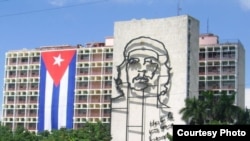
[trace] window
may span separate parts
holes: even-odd
[[[13,114],[13,110],[9,110],[9,108],[7,111],[7,115],[12,115]]]
[[[200,52],[205,52],[205,49],[204,48],[200,48]]]
[[[112,82],[110,81],[105,81],[105,87],[111,87],[112,86]]]
[[[38,87],[38,83],[32,83],[31,85],[31,89],[37,89]]]
[[[26,110],[21,109],[23,110],[18,110],[18,115],[24,115],[25,111]]]
[[[112,59],[113,58],[113,54],[109,53],[107,54],[106,55],[106,59]]]
[[[201,76],[203,77],[199,77],[199,80],[205,80],[205,77]]]
[[[82,95],[78,96],[79,101],[87,101],[87,96],[85,95]]]
[[[110,101],[111,97],[110,95],[104,95],[104,100],[106,101]]]
[[[19,100],[18,98],[19,102],[25,102],[26,98],[22,96],[23,97],[19,97]]]
[[[38,70],[31,70],[31,76],[38,76],[39,72]]]
[[[37,96],[31,96],[30,98],[30,102],[37,102]]]
[[[88,72],[88,68],[82,68],[78,71],[80,71],[80,74],[87,74]]]
[[[27,75],[27,71],[26,70],[22,70],[21,72],[20,70],[20,76],[22,77],[26,77]]]
[[[221,78],[218,76],[214,76],[214,80],[219,80]]]
[[[231,61],[230,60],[229,65],[234,66],[235,64],[235,62],[234,61]]]
[[[25,83],[21,83],[20,85],[19,83],[19,88],[22,89],[26,89],[26,84]]]
[[[200,62],[199,65],[201,66],[205,66],[205,63],[204,62]]]
[[[105,67],[105,72],[108,73],[112,73],[112,68],[111,67],[107,67],[106,69]]]
[[[7,97],[7,102],[14,102],[14,97]]]
[[[208,51],[213,51],[213,49],[214,48],[210,47],[209,46]]]
[[[235,46],[230,46],[229,49],[231,51],[235,51]]]
[[[78,82],[78,86],[81,87],[87,87],[88,86],[88,82]]]
[[[17,59],[15,58],[11,58],[10,61],[10,63],[16,63]]]
[[[207,79],[208,80],[212,80],[212,76],[208,76]]]
[[[89,60],[89,54],[83,54],[79,56],[80,60]]]
[[[39,58],[40,57],[33,57],[32,60],[33,63],[36,63],[40,61]]]
[[[9,77],[13,77],[16,76],[16,72],[14,71],[9,71]]]
[[[222,77],[223,80],[227,80],[227,76],[225,75],[223,76]]]
[[[103,113],[104,111],[104,115],[108,116],[109,114],[110,116],[110,109],[104,109]]]
[[[22,58],[21,59],[21,63],[27,63],[28,62],[28,58],[26,57]]]
[[[230,78],[228,79],[235,80],[235,76],[234,75],[230,75],[229,77]]]
[[[15,89],[15,84],[8,84],[8,89],[11,90]]]

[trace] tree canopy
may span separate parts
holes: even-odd
[[[0,125],[0,141],[110,141],[111,139],[110,128],[109,124],[104,124],[100,122],[96,122],[98,123],[85,123],[84,127],[76,130],[71,130],[63,128],[56,130],[40,132],[40,133],[31,132],[21,127],[16,128],[14,131],[5,126]]]
[[[188,123],[189,124],[195,124],[199,125],[206,124],[250,124],[249,113],[247,109],[243,109],[235,105],[234,104],[235,98],[235,94],[227,95],[227,94],[222,92],[222,93],[216,95],[212,92],[210,91],[206,91],[201,94],[201,96],[199,99],[195,97],[191,98],[187,98],[185,101],[185,107],[180,110],[180,112],[182,115],[182,119]]]

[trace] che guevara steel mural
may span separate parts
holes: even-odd
[[[154,141],[167,140],[166,134],[172,127],[174,117],[170,109],[171,107],[167,104],[171,96],[169,94],[171,86],[171,69],[169,55],[164,43],[156,39],[150,37],[140,36],[129,41],[126,45],[123,51],[123,59],[121,63],[117,66],[117,75],[114,79],[115,85],[118,95],[112,98],[112,101],[126,101],[126,108],[127,113],[126,118],[126,141],[127,141],[131,138],[132,134],[136,136],[141,139],[141,141],[147,140]],[[160,114],[156,116],[148,116],[149,112],[155,110]]]

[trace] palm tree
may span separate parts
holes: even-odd
[[[189,98],[185,100],[185,104],[186,106],[180,110],[180,114],[181,113],[183,114],[182,118],[186,123],[191,124],[203,124],[204,122],[205,117],[204,108],[204,104],[196,98],[194,96],[193,98]]]
[[[205,124],[236,124],[243,123],[242,119],[247,119],[247,113],[246,113],[239,107],[235,105],[234,106],[235,94],[230,95],[226,95],[228,94],[222,92],[221,94],[217,95],[216,95],[211,91],[204,91],[201,95],[199,99],[195,98],[196,97],[191,98],[187,98],[185,101],[186,107],[182,108],[179,112],[183,114],[181,118],[189,124],[200,124],[198,125]],[[247,120],[245,120],[246,124]]]
[[[238,114],[241,110],[239,106],[234,105],[235,95],[236,94],[228,95],[224,93],[221,93],[218,100],[216,101],[215,116],[215,120],[217,120],[221,122],[225,122],[226,123],[231,124],[235,123],[235,120],[237,120],[237,116]]]

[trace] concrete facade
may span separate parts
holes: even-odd
[[[172,128],[171,124],[185,124],[179,113],[180,109],[185,106],[184,100],[188,97],[198,96],[198,65],[198,56],[199,46],[198,42],[199,32],[199,22],[195,19],[187,15],[158,19],[146,19],[126,21],[116,22],[114,32],[114,44],[113,77],[116,81],[112,87],[112,97],[111,132],[114,141],[153,141],[159,139],[166,140],[166,134],[171,132]],[[150,69],[142,70],[146,62],[144,58],[144,64],[137,65],[134,60],[149,56],[154,56],[156,53],[159,57],[159,62],[164,62],[164,58],[167,56],[167,61],[166,66],[161,66],[161,63],[157,66],[159,70],[154,73],[159,78],[151,84],[150,82],[152,77],[146,76]],[[135,77],[142,76],[146,77],[135,85],[137,78],[131,80],[134,74]],[[161,84],[168,81],[165,87]],[[148,52],[157,49],[154,53]],[[149,60],[153,65],[155,61]],[[166,88],[164,93],[161,92]]]
[[[219,42],[219,36],[212,34],[201,34],[199,38],[200,43],[199,60],[199,90],[200,92],[208,90],[212,91],[216,94],[223,92],[229,95],[234,93],[236,94],[235,101],[235,105],[236,105],[244,109],[245,107],[245,51],[243,46],[240,41],[236,40],[230,40],[223,42]]]
[[[21,126],[31,131],[37,132],[38,130],[39,109],[40,87],[41,80],[40,76],[41,72],[41,68],[42,52],[63,52],[71,50],[76,50],[76,64],[75,81],[70,83],[75,83],[74,94],[74,114],[71,118],[73,119],[73,129],[78,129],[83,127],[86,122],[90,122],[94,123],[100,121],[109,124],[110,122],[110,99],[112,92],[111,87],[112,83],[113,51],[113,47],[112,40],[108,39],[107,43],[92,43],[85,46],[72,46],[66,45],[42,47],[30,50],[24,50],[10,51],[6,53],[5,74],[4,82],[2,116],[2,124],[14,130],[16,127]]]

